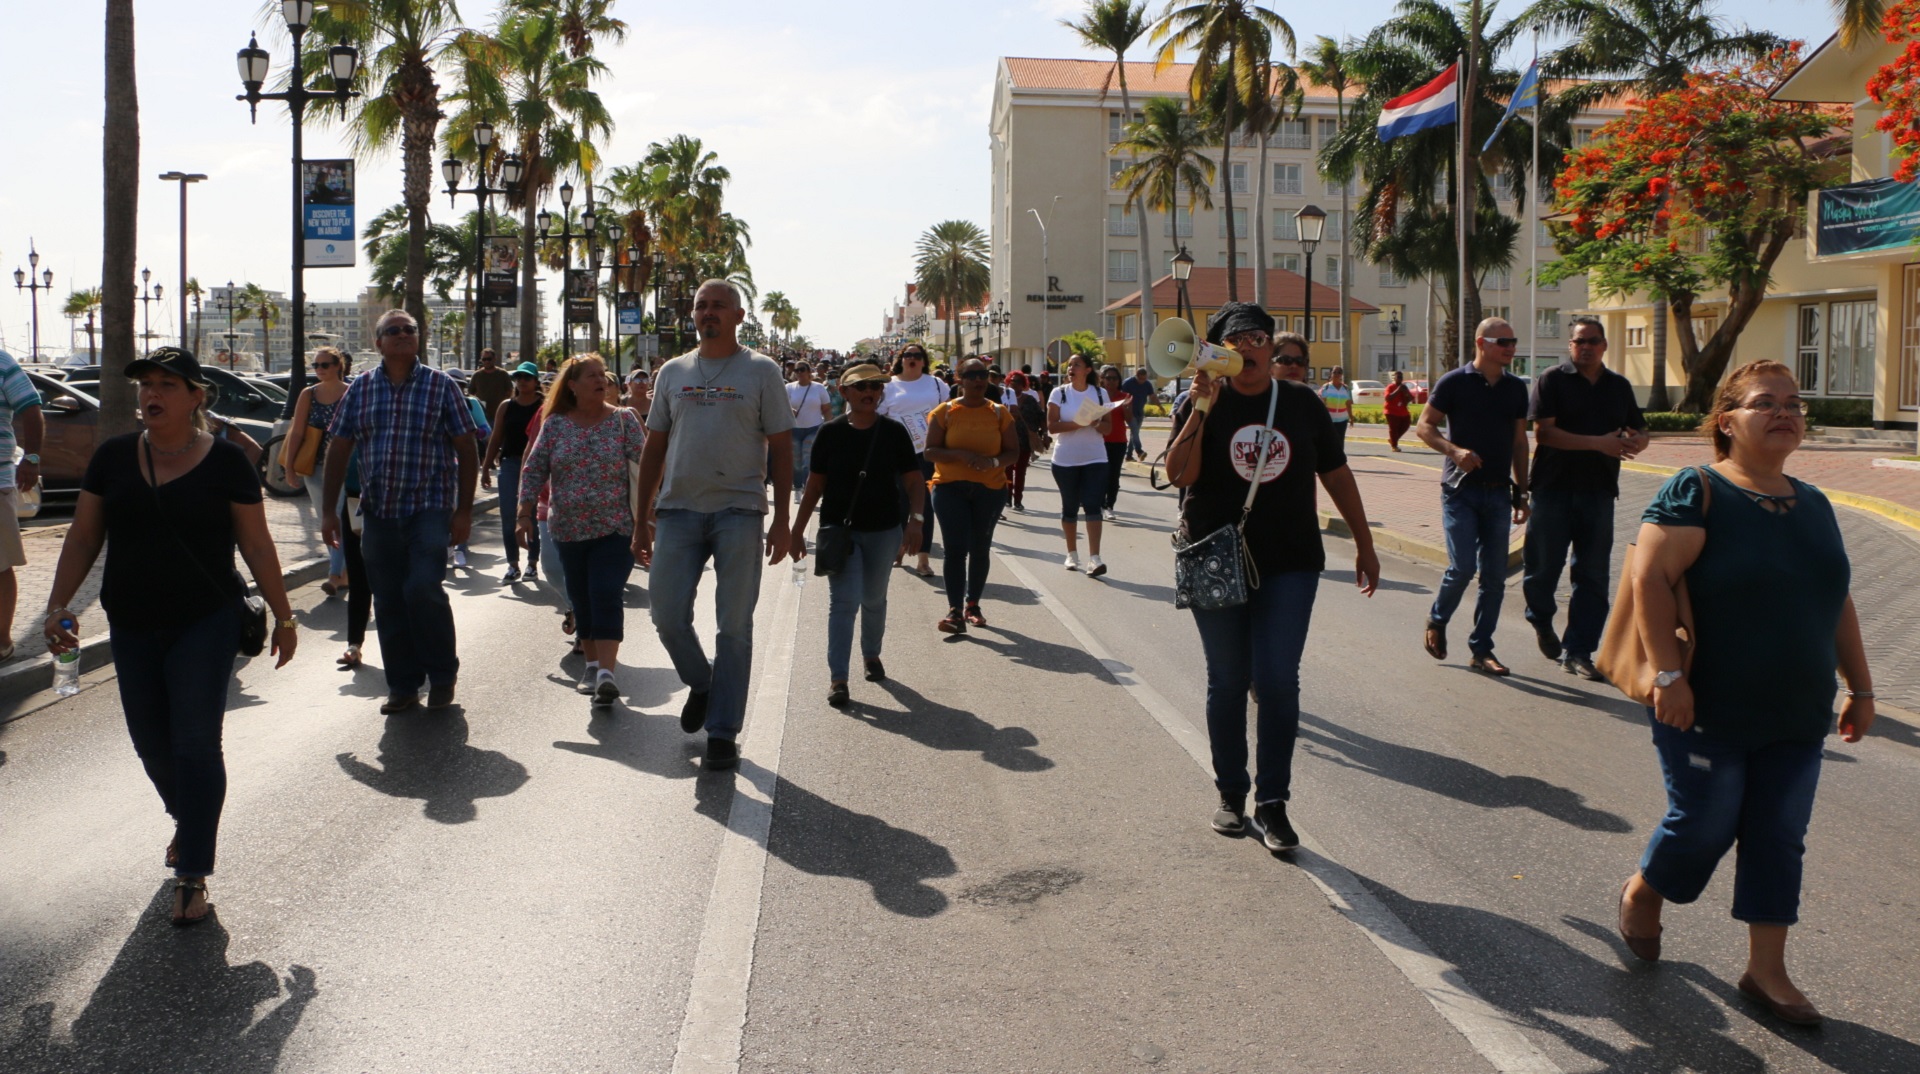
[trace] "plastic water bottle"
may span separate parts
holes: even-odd
[[[795,561],[792,567],[793,583],[796,588],[805,586],[808,576],[808,567],[803,561]]]
[[[55,657],[53,676],[54,690],[60,696],[73,696],[79,692],[79,651],[77,647]],[[75,630],[76,624],[72,619],[64,618],[59,621],[61,629],[71,632]]]

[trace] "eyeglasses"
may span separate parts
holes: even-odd
[[[387,337],[403,335],[413,335],[417,333],[417,326],[405,323],[390,325],[381,330],[381,335]]]
[[[1239,333],[1226,337],[1225,342],[1236,349],[1242,346],[1252,347],[1256,348],[1266,346],[1271,340],[1271,335],[1267,332],[1257,330]]]
[[[1742,404],[1740,408],[1770,415],[1777,413],[1783,413],[1792,417],[1804,417],[1807,412],[1807,408],[1804,402],[1797,398],[1782,402],[1771,398],[1764,397]]]
[[[1482,341],[1494,345],[1504,347],[1512,347],[1516,345],[1518,341],[1517,337],[1482,337]]]
[[[1605,338],[1593,337],[1576,338],[1571,341],[1574,346],[1605,346]]]
[[[1291,365],[1306,366],[1307,360],[1304,356],[1288,355],[1284,354],[1276,356],[1275,363],[1282,365]]]
[[[989,373],[984,370],[970,370],[959,373],[960,378],[965,380],[988,379]]]

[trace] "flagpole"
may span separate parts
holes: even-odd
[[[1470,211],[1468,200],[1468,143],[1470,120],[1466,98],[1468,74],[1468,55],[1462,52],[1457,61],[1455,82],[1456,102],[1456,134],[1458,143],[1455,198],[1457,269],[1455,301],[1457,365],[1465,365],[1470,359],[1469,349],[1471,328],[1466,324],[1466,297],[1468,282],[1468,215]]]
[[[1535,83],[1533,89],[1532,153],[1526,194],[1531,211],[1527,215],[1527,240],[1530,250],[1530,268],[1528,276],[1529,373],[1537,374],[1540,370],[1537,359],[1537,351],[1539,326],[1537,318],[1537,293],[1539,205],[1538,176],[1540,145],[1540,122],[1543,91],[1537,71],[1539,32],[1536,28],[1533,34]]]

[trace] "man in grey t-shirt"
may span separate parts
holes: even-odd
[[[693,316],[701,340],[697,349],[663,364],[657,373],[640,476],[640,518],[655,517],[653,526],[636,526],[632,545],[636,560],[651,567],[651,618],[680,678],[691,689],[680,718],[686,733],[708,730],[707,768],[726,769],[738,762],[735,741],[744,721],[752,659],[752,620],[760,587],[762,539],[769,566],[781,562],[789,545],[789,496],[793,469],[792,416],[779,363],[739,345],[736,333],[746,314],[739,293],[725,280],[708,280],[696,292]],[[718,629],[714,658],[710,662],[693,627],[693,603],[707,561],[713,561]],[[773,519],[763,536],[762,525],[769,504],[764,485],[771,479]]]

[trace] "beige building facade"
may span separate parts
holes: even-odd
[[[1238,267],[1251,269],[1257,255],[1255,228],[1265,228],[1268,268],[1304,273],[1306,256],[1297,238],[1293,214],[1310,202],[1328,213],[1325,237],[1312,254],[1312,282],[1337,287],[1341,273],[1348,275],[1351,299],[1375,308],[1352,325],[1349,376],[1373,379],[1396,367],[1421,377],[1445,317],[1425,280],[1405,280],[1355,254],[1350,264],[1341,264],[1340,234],[1352,224],[1341,213],[1341,190],[1318,175],[1315,155],[1338,128],[1337,100],[1329,89],[1309,85],[1301,114],[1269,139],[1265,169],[1260,167],[1260,147],[1249,139],[1232,147],[1231,174],[1216,174],[1212,209],[1149,214],[1149,264],[1140,264],[1139,222],[1112,181],[1125,161],[1113,152],[1124,124],[1117,84],[1102,98],[1108,61],[1007,57],[999,61],[991,115],[992,301],[1004,301],[1012,316],[1003,353],[1011,364],[1038,363],[1045,341],[1083,328],[1108,341],[1109,358],[1133,363],[1146,325],[1110,307],[1170,273],[1170,261],[1184,244],[1198,266],[1225,269],[1228,225],[1222,187],[1232,184]],[[1483,304],[1522,328],[1520,352],[1529,368],[1557,363],[1565,357],[1566,318],[1589,303],[1582,279],[1538,290],[1532,332],[1526,332],[1528,250],[1522,242],[1514,269],[1482,278]],[[1135,112],[1148,97],[1185,97],[1191,65],[1174,64],[1161,71],[1145,62],[1126,65]],[[1327,345],[1339,345],[1323,333],[1341,329],[1337,315],[1323,323],[1316,315],[1316,365]],[[1555,257],[1544,225],[1531,230],[1542,266]],[[1494,188],[1512,214],[1524,211],[1503,183]],[[1265,186],[1265,219],[1256,219],[1257,189]],[[1609,116],[1598,115],[1580,125],[1588,134]],[[1156,320],[1165,320],[1174,310],[1156,305]],[[1399,333],[1389,331],[1397,314]]]

